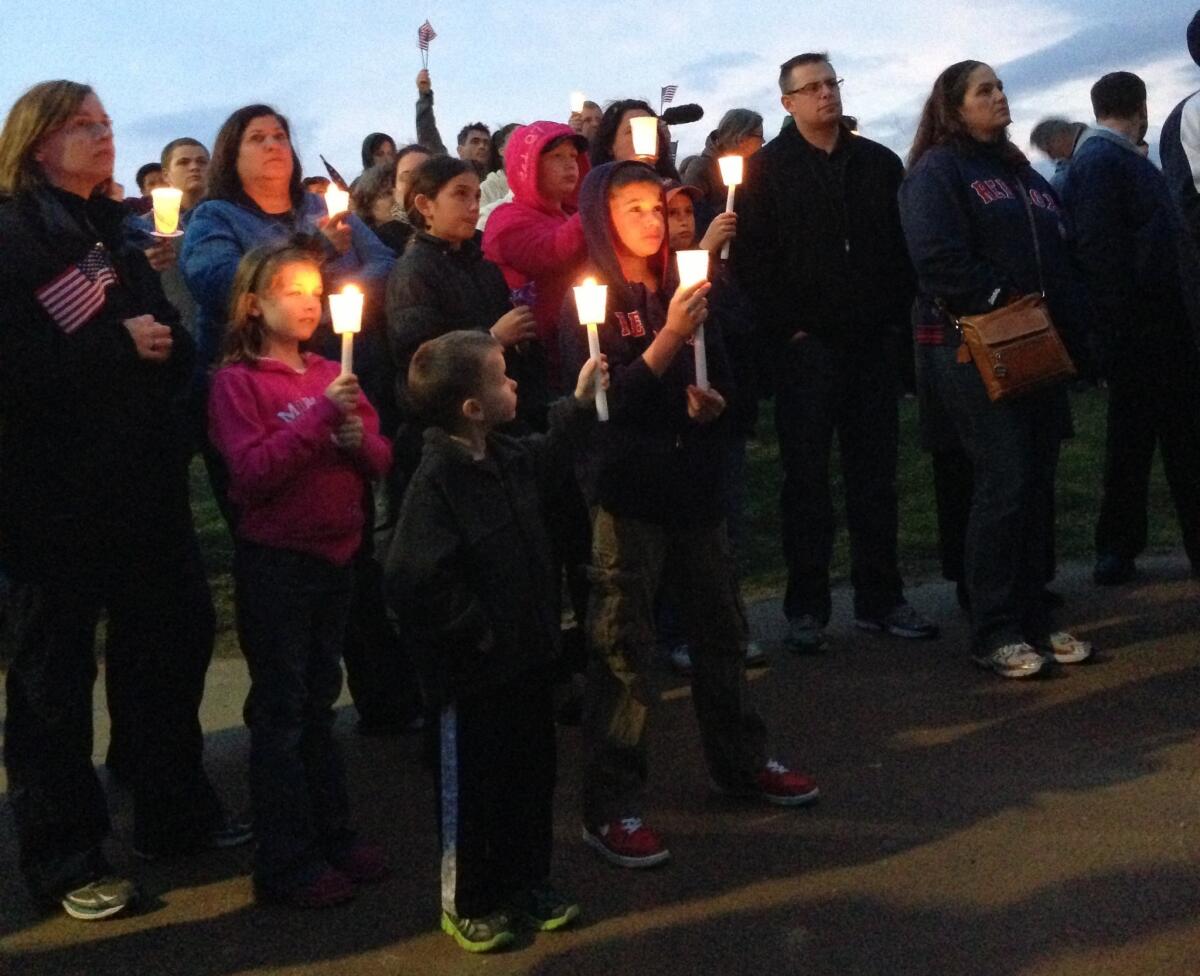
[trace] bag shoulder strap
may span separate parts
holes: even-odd
[[[1030,199],[1029,192],[1024,183],[1019,177],[1014,177],[1016,182],[1025,208],[1033,239],[1035,259],[1037,266],[1039,282],[1039,290],[1043,298],[1045,297],[1045,287],[1039,239],[1035,220]]]

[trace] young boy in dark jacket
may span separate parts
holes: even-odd
[[[591,359],[581,368],[573,399],[559,401],[549,410],[550,433],[517,440],[494,431],[515,418],[518,384],[506,375],[501,343],[486,333],[455,331],[423,344],[414,355],[408,373],[408,399],[428,423],[422,459],[406,493],[386,570],[392,604],[410,634],[427,702],[440,712],[438,777],[442,852],[442,928],[468,951],[484,952],[512,943],[514,915],[542,931],[558,929],[578,916],[579,906],[547,886],[552,842],[552,802],[556,764],[551,682],[559,637],[559,577],[544,521],[544,501],[570,478],[570,441],[589,427],[597,362]]]
[[[641,818],[647,779],[646,729],[654,695],[645,671],[654,647],[653,599],[666,572],[671,572],[692,655],[694,701],[709,772],[720,790],[794,806],[815,800],[818,790],[813,781],[767,758],[765,726],[746,701],[745,663],[739,646],[747,629],[738,603],[725,530],[725,477],[729,435],[725,407],[730,386],[728,365],[717,328],[707,335],[710,387],[698,387],[689,342],[707,317],[708,283],[681,288],[668,258],[666,206],[662,184],[655,172],[641,162],[627,161],[600,165],[588,175],[581,190],[580,210],[593,275],[608,287],[607,319],[598,326],[600,346],[612,368],[611,420],[596,432],[582,474],[593,517],[592,592],[587,618],[592,661],[585,701],[584,840],[612,864],[634,868],[654,866],[670,857],[666,846]],[[583,361],[583,333],[568,300],[560,329],[564,366]]]

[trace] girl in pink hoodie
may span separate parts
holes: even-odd
[[[344,770],[332,737],[333,707],[341,689],[340,659],[353,583],[351,560],[362,539],[366,482],[390,467],[391,446],[378,432],[378,418],[352,375],[341,376],[338,364],[299,350],[321,321],[322,282],[318,257],[299,244],[283,243],[256,248],[242,258],[235,277],[223,364],[213,378],[209,403],[210,436],[228,467],[236,544],[234,573],[239,637],[252,679],[244,715],[251,734],[250,784],[258,846],[253,870],[257,897],[304,907],[320,907],[349,899],[357,883],[378,880],[387,872],[382,850],[359,839],[351,829]]]

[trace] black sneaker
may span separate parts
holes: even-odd
[[[564,927],[580,915],[580,907],[574,900],[560,893],[548,886],[542,885],[514,894],[511,900],[511,906],[527,925],[539,931],[553,931]]]
[[[145,862],[154,862],[170,858],[191,856],[208,850],[227,849],[247,844],[254,839],[253,825],[248,821],[228,817],[222,819],[207,832],[199,836],[158,845],[135,841],[132,850],[134,856]]]
[[[459,918],[443,910],[441,917],[441,927],[444,932],[452,937],[459,946],[469,952],[484,953],[511,945],[515,939],[510,915],[502,910],[480,918]]]
[[[100,920],[118,914],[137,901],[138,887],[131,880],[114,876],[106,876],[68,892],[61,900],[61,904],[68,917],[88,921]]]
[[[937,637],[940,632],[938,627],[923,617],[907,603],[901,603],[880,617],[856,616],[854,624],[862,630],[885,631],[891,635],[907,639],[932,639]]]
[[[1133,560],[1112,554],[1106,554],[1099,557],[1094,568],[1093,577],[1095,583],[1099,585],[1118,585],[1131,581],[1136,573],[1136,566]]]

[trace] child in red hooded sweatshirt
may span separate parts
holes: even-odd
[[[345,774],[332,734],[333,707],[341,688],[340,662],[353,586],[352,560],[362,541],[365,480],[382,475],[391,465],[391,445],[379,433],[379,420],[352,374],[341,375],[338,364],[299,349],[320,323],[322,284],[319,256],[299,244],[284,242],[257,247],[242,258],[235,276],[223,364],[213,378],[209,403],[210,434],[229,469],[236,544],[234,571],[238,632],[252,681],[244,712],[251,736],[250,783],[258,847],[253,870],[257,897],[301,907],[323,907],[351,898],[357,883],[376,881],[387,872],[382,850],[359,839],[350,826]]]
[[[505,171],[514,200],[495,209],[487,224],[483,240],[484,257],[501,267],[510,288],[516,290],[532,285],[532,305],[540,339],[546,352],[549,385],[545,397],[559,390],[557,324],[563,300],[586,260],[587,250],[577,208],[578,188],[589,168],[586,140],[564,124],[541,120],[514,130],[505,149]],[[523,399],[532,395],[528,382],[522,388]]]

